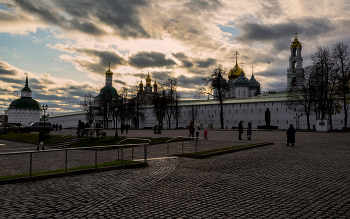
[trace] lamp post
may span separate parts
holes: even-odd
[[[4,109],[5,116],[5,120],[4,118],[5,126],[4,124],[5,130],[5,134],[6,132],[6,117],[8,113],[8,109],[6,109],[5,111]]]
[[[45,124],[46,116],[45,111],[47,110],[48,106],[49,105],[42,105],[42,108],[44,112],[44,134],[45,132]]]
[[[211,120],[211,130],[213,127],[213,123],[212,125],[213,122],[212,121],[213,115],[209,115],[209,117]]]
[[[115,108],[115,126],[116,130],[115,134],[115,138],[118,138],[117,126],[117,122],[118,108]]]

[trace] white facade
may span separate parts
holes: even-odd
[[[40,119],[42,112],[41,110],[22,109],[8,109],[8,122],[11,123],[20,123],[23,125],[28,125],[33,122],[38,122]]]
[[[78,121],[80,120],[85,123],[87,122],[86,117],[86,112],[84,111],[78,111],[74,112],[58,114],[53,114],[49,116],[48,121],[49,122],[51,122],[51,124],[56,124],[60,125],[61,124],[63,128],[74,127],[72,128],[77,128],[78,126]]]
[[[298,124],[293,110],[289,110],[285,103],[287,98],[285,92],[277,92],[273,94],[264,93],[256,97],[245,99],[228,99],[224,101],[223,111],[224,113],[224,128],[230,129],[233,127],[238,127],[239,121],[243,121],[244,126],[247,126],[248,122],[252,122],[252,126],[255,130],[259,126],[265,126],[265,112],[268,107],[271,113],[271,126],[278,126],[278,129],[287,129],[290,124],[294,124],[295,127],[301,129],[307,129],[307,122],[305,114],[298,119]],[[186,128],[191,120],[190,112],[194,106],[199,114],[194,118],[199,121],[203,128],[209,128],[211,123],[214,129],[218,129],[221,127],[220,122],[220,106],[218,101],[214,100],[205,100],[201,101],[184,101],[181,105],[181,115],[179,119],[179,127]],[[140,122],[140,128],[149,128],[158,124],[158,122],[153,114],[153,109],[150,105],[144,112],[147,117],[143,123]],[[339,114],[332,116],[333,125],[333,129],[342,129],[344,125],[344,113],[343,111]],[[310,115],[310,129],[317,125],[317,123],[315,115]],[[171,123],[171,128],[175,128],[176,122],[175,118],[172,118]],[[166,118],[163,119],[163,128],[167,128]],[[350,123],[350,119],[348,119],[348,123]]]

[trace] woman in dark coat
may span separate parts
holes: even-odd
[[[295,140],[295,135],[296,131],[293,125],[294,124],[290,124],[289,128],[288,128],[286,133],[287,135],[287,144],[285,145],[289,146],[289,143],[292,143],[292,146],[294,146]]]

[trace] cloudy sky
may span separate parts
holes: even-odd
[[[191,1],[173,0],[84,0],[80,1],[60,0],[0,0],[0,115],[14,99],[20,98],[20,90],[24,87],[26,71],[29,76],[29,86],[33,92],[33,97],[42,104],[48,104],[50,112],[63,112],[79,110],[78,104],[86,93],[97,94],[104,85],[104,75],[110,60],[113,73],[113,86],[117,88],[132,86],[143,77],[143,83],[148,71],[154,83],[155,76],[160,83],[168,78],[176,77],[183,99],[192,99],[197,86],[203,86],[201,78],[207,75],[215,67],[221,64],[227,71],[235,65],[235,52],[239,51],[238,62],[243,62],[247,78],[251,77],[251,66],[255,65],[254,72],[255,78],[260,82],[263,91],[283,91],[286,86],[286,73],[290,51],[290,45],[294,38],[294,33],[298,31],[298,38],[303,45],[304,68],[310,63],[310,54],[315,52],[317,46],[331,46],[338,41],[350,44],[350,0],[245,0],[195,0]]]

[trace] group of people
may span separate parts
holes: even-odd
[[[54,129],[57,133],[58,129],[60,132],[62,129],[62,125],[60,124],[61,125],[55,124],[57,125],[53,124],[53,131]]]
[[[189,131],[189,137],[194,137],[194,133],[196,133],[196,138],[200,137],[199,136],[199,133],[201,128],[200,124],[197,119],[194,123],[193,121],[190,122],[188,127]],[[205,128],[204,133],[204,139],[209,139],[207,138],[208,132]]]
[[[100,125],[98,122],[96,125],[92,122],[87,122],[85,123],[80,120],[79,119],[78,124],[77,137],[79,138],[83,138],[85,134],[88,135],[93,136],[95,131],[96,131],[96,133],[97,137],[101,135],[101,131],[103,130],[103,125]]]

